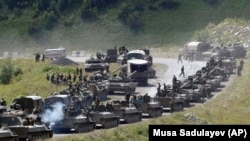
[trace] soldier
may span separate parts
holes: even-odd
[[[110,112],[112,112],[114,110],[113,107],[112,103],[107,102],[106,106],[106,110]]]
[[[130,93],[126,93],[125,98],[125,99],[127,102],[128,103],[129,103],[130,97],[131,96]]]
[[[193,84],[193,76],[189,76],[189,78],[190,84],[192,89],[194,89]]]
[[[238,66],[237,69],[237,75],[240,76],[241,76],[241,70],[242,70],[241,66]]]
[[[244,61],[242,59],[240,62],[241,71],[243,69]]]
[[[50,77],[48,73],[47,72],[46,77],[47,81],[50,81]]]
[[[80,74],[79,73],[79,69],[80,68],[76,67],[76,75]]]
[[[100,101],[98,97],[96,95],[95,102],[95,111],[99,111],[98,110],[100,104]]]
[[[83,73],[83,71],[81,67],[79,70],[79,75],[82,75]]]
[[[77,77],[77,75],[78,74],[74,73],[73,78],[73,82],[75,82]]]
[[[184,64],[181,68],[181,74],[180,72],[179,77],[182,75],[184,76],[182,77],[185,77],[184,66]]]
[[[181,62],[182,64],[182,54],[180,53],[179,52],[178,59],[177,63]]]
[[[1,101],[0,100],[0,105],[5,106],[7,105],[7,103],[3,97]]]
[[[69,72],[68,75],[67,80],[70,80],[71,82],[71,74]]]
[[[164,92],[165,91],[167,90],[167,86],[164,82],[163,84],[164,88]]]
[[[172,91],[176,92],[174,91],[176,91],[176,85],[177,79],[175,75],[174,74],[172,81]]]
[[[45,60],[45,56],[46,55],[42,54],[42,62],[46,61]]]
[[[146,103],[150,102],[150,96],[148,96],[148,93],[146,93],[143,98],[143,101]]]

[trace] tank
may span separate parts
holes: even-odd
[[[163,111],[163,107],[158,103],[160,102],[154,101],[144,102],[144,101],[139,98],[140,99],[134,100],[134,102],[133,103],[138,110],[139,110],[140,112],[141,110],[144,115],[152,118],[162,116]]]
[[[115,76],[117,77],[110,77],[106,82],[106,86],[109,94],[116,92],[121,92],[125,93],[134,94],[138,83],[137,82],[133,82],[128,78],[123,78],[119,76]]]
[[[109,68],[109,64],[104,61],[106,60],[92,58],[87,60],[86,59],[84,66],[85,72],[100,71],[98,70],[104,71],[102,70],[107,70]]]
[[[18,135],[13,132],[6,126],[2,126],[0,129],[0,140],[3,141],[19,141]]]
[[[127,123],[131,123],[138,122],[142,120],[142,112],[138,110],[135,106],[130,105],[127,101],[121,100],[114,100],[113,102],[112,100],[112,104],[114,112],[116,115],[120,116],[120,122],[123,123],[121,122]]]
[[[4,125],[8,126],[9,129],[17,135],[20,141],[24,141],[29,140],[34,141],[44,139],[52,138],[53,136],[53,130],[49,129],[46,125],[39,121],[35,121],[29,118],[25,118],[25,119],[21,117],[12,115],[3,115],[1,116],[0,117],[0,122],[3,126]]]

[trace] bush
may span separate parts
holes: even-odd
[[[1,70],[0,74],[1,72],[0,76],[0,80],[1,84],[9,84],[11,82],[13,70],[13,65],[10,59],[7,59],[3,64],[1,67]]]
[[[23,72],[21,68],[19,67],[15,68],[15,69],[13,73],[14,76],[17,76],[23,74]]]

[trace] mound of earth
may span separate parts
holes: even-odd
[[[69,59],[64,57],[59,57],[61,58],[57,58],[51,62],[51,64],[63,66],[68,66],[79,65],[79,64]]]

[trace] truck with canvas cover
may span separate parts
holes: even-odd
[[[186,60],[190,58],[191,57],[193,57],[193,60],[203,60],[202,55],[202,53],[207,51],[212,48],[211,47],[208,43],[195,41],[191,41],[193,42],[190,42],[184,45],[184,57]]]
[[[29,95],[31,96],[23,96],[19,98],[17,98],[13,100],[13,104],[18,104],[23,108],[21,109],[27,112],[27,114],[33,114],[34,110],[38,110],[36,111],[41,112],[44,110],[44,102],[41,96],[33,95]]]

